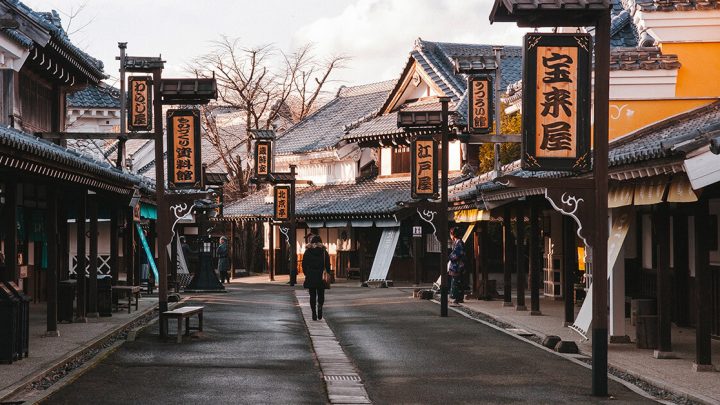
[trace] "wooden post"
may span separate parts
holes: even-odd
[[[119,250],[118,241],[119,237],[118,218],[120,214],[120,211],[110,203],[110,223],[110,256],[109,263],[111,271],[112,285],[117,285],[117,281],[119,272],[119,260],[118,256]]]
[[[670,269],[670,233],[668,209],[666,204],[661,204],[655,213],[653,222],[654,228],[654,235],[657,245],[657,283],[658,349],[654,351],[654,358],[669,358],[672,351],[671,338],[672,298],[672,277]]]
[[[123,241],[124,253],[124,260],[126,271],[126,285],[130,286],[135,285],[134,275],[135,269],[134,223],[132,209],[125,209],[125,225]]]
[[[440,97],[442,113],[442,122],[441,129],[442,145],[441,158],[442,162],[441,179],[441,194],[438,224],[439,228],[437,232],[440,241],[441,253],[441,264],[440,268],[441,282],[441,317],[447,317],[448,313],[448,280],[449,276],[447,272],[448,254],[447,244],[449,239],[448,235],[449,231],[448,226],[448,198],[449,176],[449,105],[450,97]]]
[[[696,357],[693,367],[694,371],[712,371],[711,342],[712,290],[712,283],[709,262],[709,250],[708,241],[710,237],[710,229],[707,225],[709,214],[709,205],[708,200],[703,198],[698,201],[695,213],[695,275],[697,311],[696,336]]]
[[[414,276],[414,285],[418,287],[421,283],[422,263],[422,243],[423,239],[421,232],[420,238],[413,234],[413,254]],[[419,217],[416,217],[413,223],[414,227],[421,226]]]
[[[511,261],[512,249],[511,213],[510,207],[505,207],[503,211],[503,251],[504,273],[504,299],[503,306],[512,306],[511,290],[512,288],[512,265]]]
[[[525,302],[526,265],[524,244],[525,234],[524,208],[523,203],[517,205],[516,216],[516,273],[517,281],[516,304],[516,311],[526,311],[527,309]]]
[[[6,199],[5,208],[6,206],[5,239],[4,243],[5,251],[5,272],[2,276],[2,281],[14,281],[18,279],[17,240],[17,182],[13,179],[9,179],[5,185],[6,189]]]
[[[298,271],[297,266],[297,245],[296,241],[297,233],[296,206],[296,186],[295,182],[296,176],[296,165],[290,165],[290,171],[292,178],[290,196],[291,200],[292,198],[290,221],[289,237],[290,271],[290,285],[293,286],[296,284]],[[283,265],[288,264],[285,261]]]
[[[60,335],[57,326],[58,315],[57,317],[58,267],[59,262],[58,257],[59,253],[58,248],[58,224],[59,220],[58,211],[58,194],[56,186],[52,184],[47,184],[47,204],[47,239],[48,247],[47,286],[46,329],[46,336],[51,337],[56,337]]]
[[[89,275],[88,284],[89,298],[87,311],[89,317],[98,317],[97,297],[98,255],[98,215],[97,196],[95,195],[88,198],[88,213],[90,218],[89,231],[90,235],[89,240]]]
[[[474,263],[473,292],[475,298],[480,299],[486,292],[481,293],[482,286],[481,283],[482,262],[481,255],[483,252],[481,245],[482,240],[480,227],[480,223],[477,223],[475,228],[473,232]]]
[[[575,277],[574,273],[577,268],[577,258],[576,240],[575,225],[573,219],[564,215],[562,218],[563,228],[563,285],[564,307],[564,326],[572,325],[575,316],[574,311],[574,289]]]
[[[58,226],[58,239],[59,253],[58,258],[59,262],[58,266],[59,270],[58,274],[59,280],[68,280],[70,276],[69,239],[67,205],[65,198],[61,198],[61,190],[56,190],[57,194],[58,214],[59,219]]]
[[[269,265],[269,273],[270,281],[275,281],[275,258],[274,235],[274,225],[271,220],[269,223],[269,247],[268,251],[269,261],[268,259]]]
[[[76,252],[76,267],[77,293],[76,316],[76,322],[86,322],[86,296],[85,298],[86,282],[85,272],[86,264],[86,222],[87,200],[87,190],[81,189],[79,193],[79,199],[76,208],[76,237],[77,241]]]
[[[236,229],[235,222],[231,220],[230,225],[230,245],[229,249],[230,267],[230,276],[231,280],[234,279],[236,258],[236,246],[235,248],[236,242]]]
[[[158,231],[158,243],[161,248],[158,255],[157,266],[159,276],[158,285],[158,294],[159,312],[162,313],[168,311],[168,255],[165,249],[170,241],[170,235],[169,210],[165,195],[165,174],[163,154],[164,149],[163,147],[165,138],[163,128],[163,108],[160,95],[161,89],[162,68],[153,69],[154,104],[155,154],[156,178],[157,227]],[[167,322],[161,322],[160,329],[160,337],[166,337]]]
[[[530,315],[541,315],[539,299],[541,279],[540,252],[539,239],[540,241],[539,215],[539,211],[537,203],[533,202],[530,209],[530,229],[528,254],[529,262],[530,284],[531,304]]]
[[[690,326],[689,289],[690,291],[689,248],[688,241],[689,237],[688,220],[688,216],[683,213],[679,213],[673,216],[673,233],[675,236],[673,239],[673,268],[675,276],[676,312],[677,313],[676,322],[677,326]]]
[[[489,271],[489,262],[488,255],[489,251],[488,246],[489,239],[488,235],[489,229],[488,221],[483,221],[480,223],[479,242],[480,251],[479,252],[478,261],[481,267],[483,288],[482,286],[483,293],[481,297],[485,300],[490,300],[493,298],[490,292]]]

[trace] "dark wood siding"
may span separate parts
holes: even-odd
[[[391,170],[392,174],[401,173],[410,173],[410,151],[409,146],[397,146],[392,149],[391,157],[392,161]]]
[[[38,79],[36,76],[26,72],[20,72],[20,97],[22,108],[22,125],[25,130],[31,132],[47,132],[52,130],[53,92],[51,86]]]

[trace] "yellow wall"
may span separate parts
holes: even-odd
[[[720,52],[720,43],[714,42],[712,43],[665,43],[660,46],[663,54],[676,54],[681,64],[678,74],[676,97],[720,97]]]
[[[611,100],[610,105],[610,118],[609,139],[612,140],[643,127],[684,112],[712,103],[720,98],[720,43],[715,42],[707,43],[667,43],[661,44],[662,54],[676,54],[681,64],[677,77],[676,94],[677,99],[655,100]]]
[[[627,134],[638,129],[689,110],[703,106],[712,102],[713,100],[704,99],[674,100],[633,100],[629,101],[617,100],[610,100],[609,140],[611,140]]]

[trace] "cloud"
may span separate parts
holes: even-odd
[[[502,23],[490,25],[489,16],[493,0],[357,0],[335,16],[320,18],[300,28],[292,39],[296,45],[313,42],[318,55],[347,55],[353,58],[348,68],[335,76],[350,85],[397,78],[417,38],[433,41],[467,43],[519,45],[524,31],[516,28],[514,24]]]

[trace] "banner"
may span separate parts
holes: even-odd
[[[552,34],[530,33],[525,35],[524,46],[523,92],[522,167],[527,170],[561,170],[584,171],[591,169],[590,143],[591,71],[590,57],[592,46],[592,37],[588,34]]]
[[[199,110],[180,109],[178,110],[168,110],[167,115],[167,178],[169,188],[201,188],[201,139]]]

